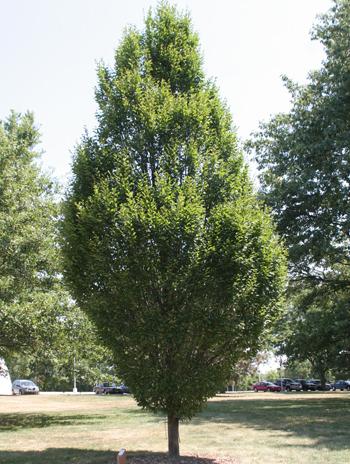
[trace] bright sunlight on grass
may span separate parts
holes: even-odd
[[[205,411],[190,422],[180,426],[180,450],[183,455],[198,455],[208,458],[197,462],[213,463],[215,456],[225,456],[235,463],[250,464],[267,461],[271,464],[293,463],[300,464],[314,461],[320,464],[346,464],[350,462],[350,394],[345,392],[323,393],[256,394],[252,393],[241,393],[218,396],[210,401]],[[165,418],[141,411],[129,396],[59,395],[48,395],[42,394],[38,396],[0,397],[0,464],[109,464],[115,461],[115,451],[124,446],[132,454],[149,452],[150,460],[160,452],[165,453],[167,447]]]

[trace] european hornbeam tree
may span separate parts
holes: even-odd
[[[154,15],[148,14],[143,32],[132,28],[127,31],[115,55],[113,68],[102,65],[98,68],[99,83],[96,91],[98,127],[92,135],[85,134],[75,153],[72,181],[66,200],[62,234],[66,277],[77,301],[95,322],[104,341],[113,351],[120,375],[131,388],[139,405],[152,411],[163,411],[168,417],[169,455],[179,455],[179,420],[192,417],[230,376],[234,364],[249,351],[253,355],[257,350],[261,333],[276,316],[284,283],[285,257],[268,214],[256,200],[232,127],[229,111],[220,99],[215,85],[204,77],[197,35],[193,32],[189,17],[162,3]]]

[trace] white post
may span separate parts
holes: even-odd
[[[75,356],[74,354],[73,361],[73,393],[77,393],[78,391],[77,392],[76,381],[76,377],[75,360]]]
[[[126,464],[126,451],[123,447],[119,452],[117,456],[117,464]]]

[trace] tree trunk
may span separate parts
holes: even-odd
[[[171,414],[168,414],[168,448],[169,456],[174,457],[180,456],[179,455],[179,419],[175,416]]]
[[[322,368],[320,371],[320,377],[321,389],[324,390],[325,390],[326,379],[325,372]]]

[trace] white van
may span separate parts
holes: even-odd
[[[5,362],[1,357],[0,359],[0,395],[12,395],[12,385],[10,375],[7,367]]]

